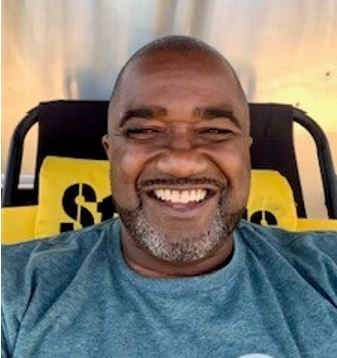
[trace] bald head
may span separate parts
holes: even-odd
[[[137,52],[133,54],[123,67],[117,77],[113,90],[110,102],[109,111],[109,118],[115,114],[115,108],[118,102],[123,84],[125,75],[128,71],[130,67],[139,62],[150,58],[159,58],[164,56],[168,60],[171,58],[173,62],[178,58],[183,58],[190,61],[191,65],[194,62],[207,58],[219,67],[223,69],[223,73],[233,85],[237,93],[248,116],[248,104],[242,87],[234,70],[228,61],[217,50],[205,43],[195,38],[184,36],[168,36],[153,41],[140,48]],[[110,120],[108,124],[110,126]]]

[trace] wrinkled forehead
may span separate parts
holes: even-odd
[[[224,101],[229,101],[235,108],[237,115],[244,125],[249,128],[249,117],[246,100],[241,87],[230,65],[223,59],[218,56],[207,54],[190,52],[188,53],[181,53],[166,51],[163,51],[149,55],[141,56],[130,63],[124,73],[120,85],[118,102],[121,107],[126,106],[137,98],[141,98],[152,92],[156,92],[156,86],[163,83],[172,84],[180,88],[184,86],[188,89],[208,93],[210,98],[219,98],[219,103],[223,98]]]

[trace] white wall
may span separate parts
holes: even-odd
[[[327,134],[333,152],[334,162],[337,167],[337,10],[337,0],[185,0],[2,0],[3,55],[2,172],[5,168],[10,134],[25,112],[42,101],[54,99],[108,99],[116,74],[129,55],[143,44],[159,36],[170,34],[185,34],[201,38],[217,48],[233,63],[243,83],[250,101],[291,103],[306,111],[317,120]],[[314,164],[314,148],[301,131],[296,131],[296,141],[301,173],[311,216],[321,217],[325,215],[318,169]],[[27,139],[27,150],[24,158],[23,173],[28,174],[33,172],[36,138],[36,130]]]

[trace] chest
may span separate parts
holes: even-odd
[[[320,357],[333,358],[337,356],[337,312],[331,303],[308,286],[293,286],[288,282],[288,288],[279,289],[265,281],[246,280],[242,278],[229,288],[222,288],[197,294],[186,295],[177,297],[146,292],[131,286],[121,285],[88,290],[85,295],[76,288],[63,294],[44,311],[31,307],[22,323],[13,357],[210,357],[240,358],[248,354],[265,354],[255,358],[298,357]]]

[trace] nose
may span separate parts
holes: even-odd
[[[200,174],[205,173],[207,168],[207,159],[200,153],[195,149],[191,148],[189,149],[172,149],[168,150],[164,153],[160,157],[157,162],[157,166],[158,170],[165,174],[179,178],[189,177]]]
[[[207,159],[200,151],[198,147],[193,146],[192,140],[185,135],[174,135],[169,144],[165,150],[157,160],[157,168],[163,173],[179,178],[189,177],[206,172],[208,164]]]

